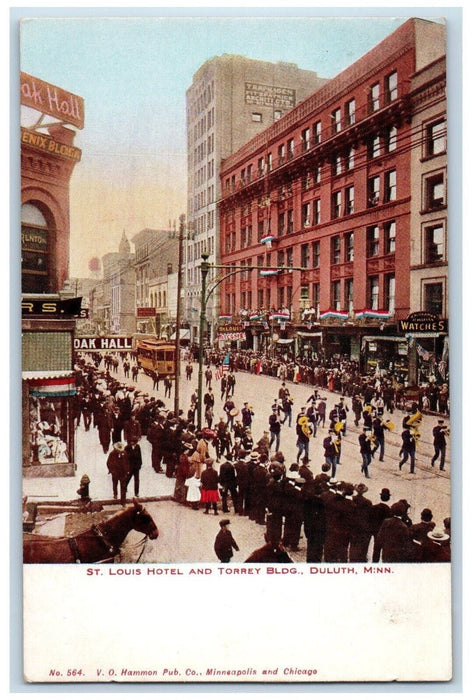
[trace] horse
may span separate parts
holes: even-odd
[[[23,544],[23,563],[89,563],[111,561],[119,553],[120,547],[128,534],[133,529],[141,533],[153,540],[159,536],[159,531],[152,517],[137,500],[133,498],[133,505],[119,512],[106,521],[72,537],[52,537],[29,533],[24,533]]]

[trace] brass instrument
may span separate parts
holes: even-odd
[[[334,431],[337,433],[335,434],[339,434],[344,427],[344,422],[342,421],[337,421],[334,425]]]
[[[337,454],[339,451],[341,443],[341,439],[342,438],[338,437],[333,440],[333,442],[334,446]]]
[[[421,437],[421,433],[417,430],[415,426],[410,426],[411,432],[412,435],[416,443],[417,442],[419,441]]]
[[[376,446],[377,444],[377,439],[375,435],[376,434],[372,434],[368,436],[368,439],[372,445],[372,446]]]
[[[407,425],[411,427],[417,427],[421,424],[423,417],[423,416],[420,410],[418,410],[407,419],[406,424]]]
[[[382,426],[386,427],[390,432],[393,432],[395,430],[395,426],[393,422],[391,421],[382,421]]]
[[[448,438],[450,435],[450,429],[448,426],[446,429],[445,427],[444,433]]]

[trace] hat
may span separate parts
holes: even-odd
[[[396,516],[394,515],[400,516],[404,515],[405,511],[405,510],[404,506],[399,502],[395,502],[391,507],[391,512],[392,516]]]
[[[444,419],[438,419],[438,423],[441,424],[445,423],[444,422]]]
[[[428,508],[426,508],[422,510],[421,514],[421,518],[429,522],[432,518],[433,516],[432,511]]]
[[[120,442],[118,442],[113,445],[113,448],[118,451],[124,451],[125,446],[124,443]]]
[[[449,540],[449,535],[448,535],[442,531],[438,530],[435,530],[428,532],[427,535],[432,540],[440,542],[441,541],[445,541]]]
[[[411,507],[409,503],[408,503],[406,499],[400,499],[399,502],[404,505],[405,509],[407,509]]]
[[[260,455],[260,453],[255,451],[250,453],[250,459],[256,460],[254,459],[259,459]]]
[[[338,481],[334,478],[330,478],[328,484],[332,487],[337,485],[338,483]]]
[[[228,519],[224,519],[220,521],[219,520],[219,525],[222,527],[230,524],[230,520]]]
[[[353,484],[349,483],[343,483],[342,486],[342,490],[345,495],[353,495],[354,491],[354,487]]]
[[[212,465],[214,463],[214,459],[210,458],[206,458],[204,461],[205,464],[208,465]]]
[[[387,500],[389,499],[391,495],[389,489],[387,488],[383,488],[380,493],[380,497],[383,499]]]
[[[355,487],[355,490],[360,494],[362,494],[368,491],[368,487],[364,484],[362,482]]]

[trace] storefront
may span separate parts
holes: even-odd
[[[402,384],[409,384],[408,342],[404,336],[385,336],[367,335],[362,337],[361,346],[361,371],[366,374],[370,374],[374,373],[381,374],[393,375],[398,382]]]

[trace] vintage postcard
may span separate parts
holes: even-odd
[[[267,13],[181,16],[156,9],[155,16],[86,14],[19,17],[20,221],[14,235],[21,238],[21,357],[24,683],[225,683],[444,682],[453,681],[451,556],[455,517],[451,510],[451,474],[461,474],[454,451],[453,338],[448,331],[454,310],[450,291],[451,251],[462,235],[448,215],[454,194],[448,183],[448,19],[441,14],[281,15]]]

